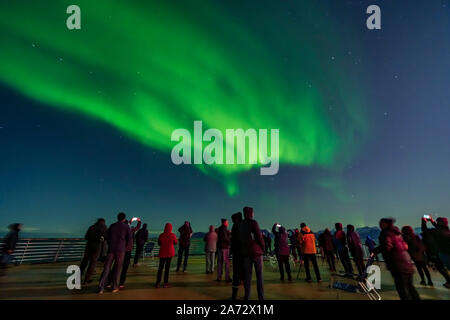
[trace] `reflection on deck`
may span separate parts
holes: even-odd
[[[169,280],[173,287],[166,289],[154,289],[158,259],[146,258],[142,265],[136,268],[130,267],[127,279],[126,288],[115,294],[106,291],[102,296],[96,293],[98,280],[102,265],[98,266],[94,281],[80,290],[68,290],[66,286],[66,268],[72,262],[63,262],[43,264],[30,264],[11,267],[6,271],[6,276],[0,277],[0,299],[137,299],[175,299],[179,300],[200,299],[229,299],[231,292],[231,285],[223,282],[219,283],[215,281],[215,275],[205,275],[204,270],[204,258],[200,256],[190,257],[188,273],[176,273],[172,271]],[[315,283],[306,283],[302,280],[295,280],[291,283],[280,283],[278,271],[273,268],[266,262],[264,267],[265,289],[266,299],[284,299],[288,300],[295,299],[368,299],[364,294],[352,293],[329,288],[329,273],[324,262],[318,259],[323,281],[321,284]],[[450,291],[442,286],[444,282],[440,274],[432,272],[433,280],[435,284],[434,288],[418,286],[419,280],[417,273],[415,277],[415,283],[422,299],[450,299]],[[398,299],[391,276],[382,263],[381,288],[380,293],[383,299]],[[256,299],[256,288],[252,288],[252,299]],[[300,279],[305,277],[304,271],[301,272]],[[238,294],[243,295],[243,287]],[[172,270],[176,262],[172,261]],[[338,271],[342,267],[338,263]],[[295,279],[296,271],[293,275]]]

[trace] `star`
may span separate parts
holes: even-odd
[[[333,56],[332,55],[331,60],[335,60],[335,57]]]
[[[32,45],[31,43],[32,47],[36,47],[36,46],[33,42]]]
[[[384,116],[388,116],[388,113],[386,112],[384,112]]]

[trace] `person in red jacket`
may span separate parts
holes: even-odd
[[[347,241],[349,250],[353,258],[359,274],[361,276],[363,275],[365,271],[365,267],[363,258],[364,254],[359,235],[355,230],[355,228],[353,225],[349,224],[348,226],[347,224]]]
[[[405,226],[401,229],[403,239],[408,246],[408,251],[410,256],[413,261],[420,276],[421,280],[420,284],[425,286],[427,284],[425,281],[425,274],[428,281],[429,286],[433,286],[433,284],[430,273],[427,266],[427,259],[425,254],[426,248],[422,241],[417,234],[416,234],[411,226]]]
[[[159,235],[158,242],[160,248],[159,255],[160,261],[157,275],[156,288],[158,288],[161,281],[162,272],[164,268],[164,288],[168,288],[168,280],[171,261],[175,254],[175,246],[178,242],[176,235],[172,231],[172,224],[166,222],[165,228],[163,233]]]
[[[376,254],[382,253],[386,266],[394,279],[395,286],[401,300],[420,300],[420,297],[413,284],[414,265],[408,252],[408,246],[402,237],[399,229],[394,224],[396,219],[390,218],[384,218],[380,220],[379,224],[381,231],[379,237],[379,246],[375,248],[371,255],[372,257]]]

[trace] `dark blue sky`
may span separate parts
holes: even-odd
[[[179,226],[186,219],[191,221],[195,231],[206,231],[209,224],[219,224],[221,217],[229,217],[245,205],[253,206],[261,226],[267,228],[275,221],[291,226],[306,222],[315,230],[332,226],[337,220],[358,226],[375,225],[381,216],[395,216],[400,224],[418,225],[422,214],[429,212],[448,217],[450,206],[450,44],[449,1],[329,1],[325,15],[342,22],[343,30],[354,28],[351,33],[343,32],[341,41],[348,50],[329,53],[343,63],[361,67],[360,80],[364,85],[371,130],[370,136],[361,147],[349,166],[344,171],[334,171],[313,167],[281,166],[278,176],[262,177],[257,169],[239,175],[241,191],[236,197],[228,197],[221,183],[188,166],[175,167],[170,160],[170,154],[159,152],[128,138],[111,126],[78,114],[54,109],[27,98],[0,84],[0,209],[1,223],[4,227],[13,222],[23,222],[29,232],[80,236],[96,217],[105,217],[110,224],[119,210],[144,219],[152,230],[161,230],[167,220]],[[382,11],[382,31],[370,31],[365,28],[365,8],[370,4],[379,4]],[[288,16],[292,15],[292,7],[278,3],[279,10]],[[325,189],[318,181],[326,181]],[[236,11],[237,16],[246,14]]]

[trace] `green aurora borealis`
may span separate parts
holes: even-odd
[[[98,0],[73,2],[63,1],[50,5],[44,1],[25,1],[3,2],[0,6],[0,81],[26,96],[61,110],[74,111],[110,124],[131,138],[167,154],[167,162],[174,143],[169,139],[173,130],[179,128],[192,129],[193,120],[201,120],[206,127],[224,130],[228,128],[278,128],[280,132],[280,165],[305,166],[318,166],[335,169],[349,161],[358,149],[358,139],[367,135],[369,129],[364,108],[364,89],[344,67],[335,63],[327,51],[340,45],[332,21],[327,21],[318,8],[311,8],[310,0],[307,20],[320,22],[313,33],[309,30],[293,28],[288,21],[276,20],[276,12],[272,20],[267,20],[267,16],[248,13],[248,20],[241,19],[216,1],[146,1],[141,4],[132,4],[125,1]],[[201,171],[223,182],[229,196],[239,192],[238,173],[252,169],[252,165],[198,165]],[[66,28],[66,7],[72,3],[81,6],[82,30],[71,31]],[[339,112],[329,112],[331,104],[339,107]],[[282,59],[289,57],[288,66]]]

